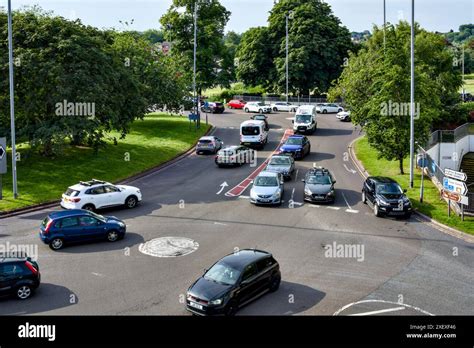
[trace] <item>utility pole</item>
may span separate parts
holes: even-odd
[[[384,37],[383,39],[384,51],[385,53],[386,43],[386,0],[383,0],[383,32]]]
[[[414,122],[415,102],[414,98],[415,88],[415,75],[414,52],[415,29],[414,14],[415,9],[414,4],[414,0],[412,0],[411,26],[411,42],[410,46],[411,54],[411,72],[410,95],[410,179],[410,188],[414,188]]]
[[[14,82],[13,59],[13,54],[12,31],[12,21],[11,0],[8,0],[8,38],[9,60],[9,79],[10,101],[10,108],[11,130],[12,161],[12,173],[13,191],[13,195],[15,199],[18,197],[17,184],[16,150],[15,124],[14,107]]]
[[[464,44],[462,44],[462,81],[463,85],[462,90],[462,96],[464,102],[465,100],[465,79],[464,81],[465,75],[465,59]]]
[[[194,34],[193,63],[193,91],[195,106],[195,110],[197,117],[197,121],[196,127],[199,128],[200,126],[199,99],[198,101],[197,95],[196,80],[196,73],[197,51],[197,27],[198,5],[197,1],[195,1],[194,6]]]
[[[289,28],[288,29],[289,23],[289,16],[287,13],[286,18],[286,65],[286,101],[288,104],[289,96],[288,97],[289,89],[289,67],[288,69],[289,61],[288,55],[289,45],[289,32],[288,34]]]

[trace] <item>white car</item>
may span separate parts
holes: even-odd
[[[351,119],[350,115],[350,111],[342,111],[338,113],[337,113],[336,117],[341,121],[350,121]]]
[[[296,112],[297,106],[295,105],[290,104],[292,103],[283,102],[277,102],[273,104],[271,104],[271,109],[274,111]]]
[[[91,181],[81,182],[68,188],[66,192],[62,195],[61,206],[66,209],[83,209],[91,211],[98,209],[115,206],[120,206],[124,205],[128,208],[134,208],[142,199],[141,191],[137,187],[122,185],[116,185],[100,180],[92,179]]]
[[[330,103],[324,103],[326,104],[322,104],[319,108],[319,112],[324,114],[329,113],[337,113],[345,110],[340,106],[336,104]]]
[[[256,112],[261,114],[266,113],[271,113],[271,107],[262,102],[248,102],[244,107],[244,111],[248,113],[249,112]]]

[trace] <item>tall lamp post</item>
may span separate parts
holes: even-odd
[[[16,150],[15,124],[14,109],[14,94],[13,55],[12,30],[12,21],[11,0],[8,0],[8,38],[9,60],[9,79],[10,101],[10,108],[11,130],[12,161],[12,171],[13,191],[13,195],[15,199],[18,197],[17,184]]]
[[[414,188],[414,125],[414,116],[415,108],[414,101],[415,83],[415,79],[414,48],[415,32],[414,13],[415,8],[414,5],[414,0],[412,0],[411,25],[411,43],[410,48],[411,54],[411,72],[410,95],[410,180],[410,188]]]
[[[194,6],[194,38],[193,59],[193,92],[195,104],[195,109],[197,117],[197,128],[201,127],[200,126],[200,122],[199,103],[197,96],[196,79],[196,73],[197,51],[197,30],[198,8],[198,3],[199,2],[195,1]]]
[[[285,62],[286,68],[286,101],[288,104],[289,96],[289,20],[293,18],[293,11],[289,11],[287,15],[285,16],[286,20],[286,64]]]
[[[386,41],[386,0],[383,0],[383,36],[384,34],[383,41],[384,51],[385,53]]]

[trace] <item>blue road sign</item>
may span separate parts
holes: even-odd
[[[198,115],[193,113],[190,113],[188,117],[190,121],[196,121],[198,117]]]

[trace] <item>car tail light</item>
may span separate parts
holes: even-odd
[[[39,274],[38,273],[38,270],[35,268],[33,264],[28,261],[26,261],[25,264],[28,269],[35,275]]]
[[[70,199],[70,201],[76,203],[80,201],[82,199],[80,198],[72,198],[74,199]]]
[[[50,220],[47,224],[43,232],[43,234],[48,234],[51,226],[52,226],[53,220]]]

